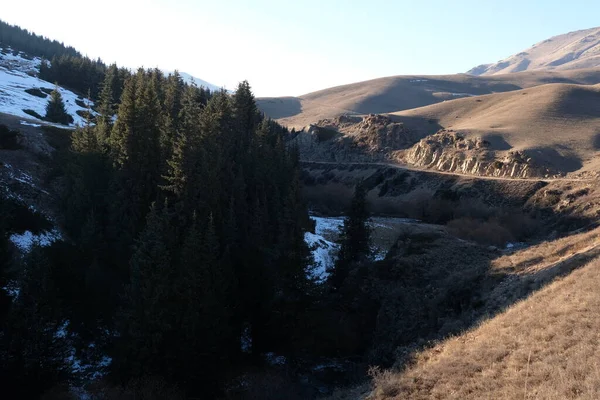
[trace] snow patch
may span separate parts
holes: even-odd
[[[21,119],[20,124],[26,126],[39,127],[43,126],[40,124],[30,123],[22,120]]]
[[[36,244],[42,247],[46,247],[57,241],[62,240],[62,235],[56,228],[51,231],[45,231],[38,234],[34,234],[30,231],[26,231],[21,234],[13,234],[8,238],[14,245],[22,251],[26,253],[30,251],[33,245]]]
[[[477,95],[466,93],[450,93],[451,96],[458,97],[473,97],[477,96]]]
[[[20,291],[20,288],[17,282],[12,280],[8,281],[6,286],[2,288],[10,297],[12,297],[13,301],[16,300],[19,295]]]
[[[310,278],[321,283],[325,281],[329,276],[330,272],[334,265],[337,253],[339,249],[339,245],[333,242],[325,240],[323,236],[307,232],[305,234],[305,240],[312,252],[314,260],[314,263],[310,272]]]

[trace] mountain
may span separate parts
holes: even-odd
[[[556,36],[538,43],[529,48],[496,63],[480,65],[470,70],[468,74],[479,76],[484,76],[538,70],[569,70],[596,67],[600,67],[600,27],[597,27]]]
[[[394,76],[350,84],[322,90],[297,97],[274,97],[257,99],[257,104],[262,111],[272,118],[285,125],[299,129],[323,119],[332,118],[345,114],[388,113],[416,108],[451,100],[495,93],[518,90],[550,83],[589,84],[600,84],[600,68],[573,71],[528,71],[523,73],[488,76],[476,76],[464,74],[431,76]]]

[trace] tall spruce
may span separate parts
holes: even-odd
[[[117,96],[118,92],[118,86],[120,85],[117,66],[113,64],[107,69],[98,100],[98,106],[97,110],[98,114],[96,118],[96,133],[99,141],[102,145],[106,145],[110,136],[113,125],[113,119],[116,112],[119,99]]]
[[[63,99],[57,84],[54,89],[51,93],[50,98],[46,106],[46,111],[45,118],[49,121],[66,125],[70,124],[74,121],[72,116],[67,113]]]
[[[352,264],[367,258],[371,255],[370,245],[371,237],[371,230],[369,226],[369,213],[367,209],[366,190],[363,182],[359,182],[355,188],[355,192],[342,227],[340,233],[340,248],[333,272],[330,277],[330,281],[334,289],[339,289],[348,275],[351,268]]]

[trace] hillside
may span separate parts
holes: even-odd
[[[7,48],[0,47],[0,112],[32,120],[36,123],[47,123],[36,116],[44,116],[50,93],[54,88],[55,84],[42,80],[37,77],[42,59],[38,57],[30,57],[23,53]],[[58,87],[65,103],[66,110],[74,119],[72,126],[85,124],[84,112],[87,108],[87,100],[67,89]],[[27,124],[32,122],[23,122]]]
[[[432,76],[393,76],[326,89],[297,97],[263,98],[257,99],[257,104],[262,111],[282,124],[299,129],[323,119],[335,117],[346,114],[386,113],[416,108],[455,99],[523,89],[550,83],[593,84],[600,83],[600,69],[587,69],[583,70],[559,72],[549,71],[536,71],[513,74],[479,77],[465,74]]]
[[[467,138],[479,138],[487,142],[489,151],[520,151],[546,165],[554,167],[564,172],[572,172],[594,162],[593,158],[597,153],[599,142],[597,127],[600,122],[600,85],[588,86],[561,84],[550,84],[533,88],[441,103],[417,109],[392,113],[399,121],[404,122],[408,129],[419,132],[423,137],[433,133],[440,128],[456,131]]]
[[[597,243],[597,230],[592,232],[540,246],[503,258],[513,264],[516,273],[513,279],[499,286],[495,294],[501,302],[504,296],[510,296],[514,282],[523,282],[535,287],[543,286],[544,279],[558,271],[563,274],[578,266],[584,267],[543,288],[526,299],[512,306],[505,312],[465,333],[443,341],[429,350],[416,354],[412,364],[402,372],[387,372],[376,374],[375,389],[368,398],[373,400],[392,399],[479,399],[483,398],[504,399],[527,398],[560,399],[598,399],[600,381],[597,368],[598,351],[597,334],[600,324],[600,297],[597,290],[600,279]],[[558,249],[562,257],[555,258],[552,248]],[[546,260],[539,264],[539,256]]]
[[[468,71],[470,75],[486,76],[537,70],[557,70],[561,71],[596,67],[600,66],[600,28],[597,27],[556,36],[536,44],[529,48],[496,63],[480,65]]]

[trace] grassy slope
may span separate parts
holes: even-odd
[[[407,127],[418,131],[424,136],[433,133],[439,127],[455,130],[470,136],[480,136],[491,142],[493,150],[526,150],[536,157],[563,170],[570,171],[580,169],[584,163],[591,160],[597,153],[600,142],[598,127],[600,122],[600,85],[549,84],[522,90],[451,101],[411,110],[392,113],[396,118],[406,123]]]
[[[432,76],[399,76],[387,77],[330,88],[298,97],[258,98],[258,105],[266,114],[282,123],[291,127],[301,128],[322,119],[348,114],[386,113],[426,106],[461,97],[451,94],[480,95],[510,91],[551,83],[592,84],[600,83],[600,69],[585,69],[583,70],[558,72],[546,71],[537,71],[481,77],[463,74]]]
[[[371,399],[504,399],[527,398],[560,399],[597,399],[600,395],[600,338],[598,334],[600,330],[600,263],[598,247],[599,230],[595,230],[531,248],[497,260],[495,267],[505,271],[511,270],[515,277],[497,288],[493,294],[500,301],[506,301],[517,287],[514,282],[538,285],[587,263],[584,267],[545,287],[524,300],[510,307],[507,311],[464,334],[447,340],[417,355],[414,364],[400,373],[388,372],[377,374]]]

